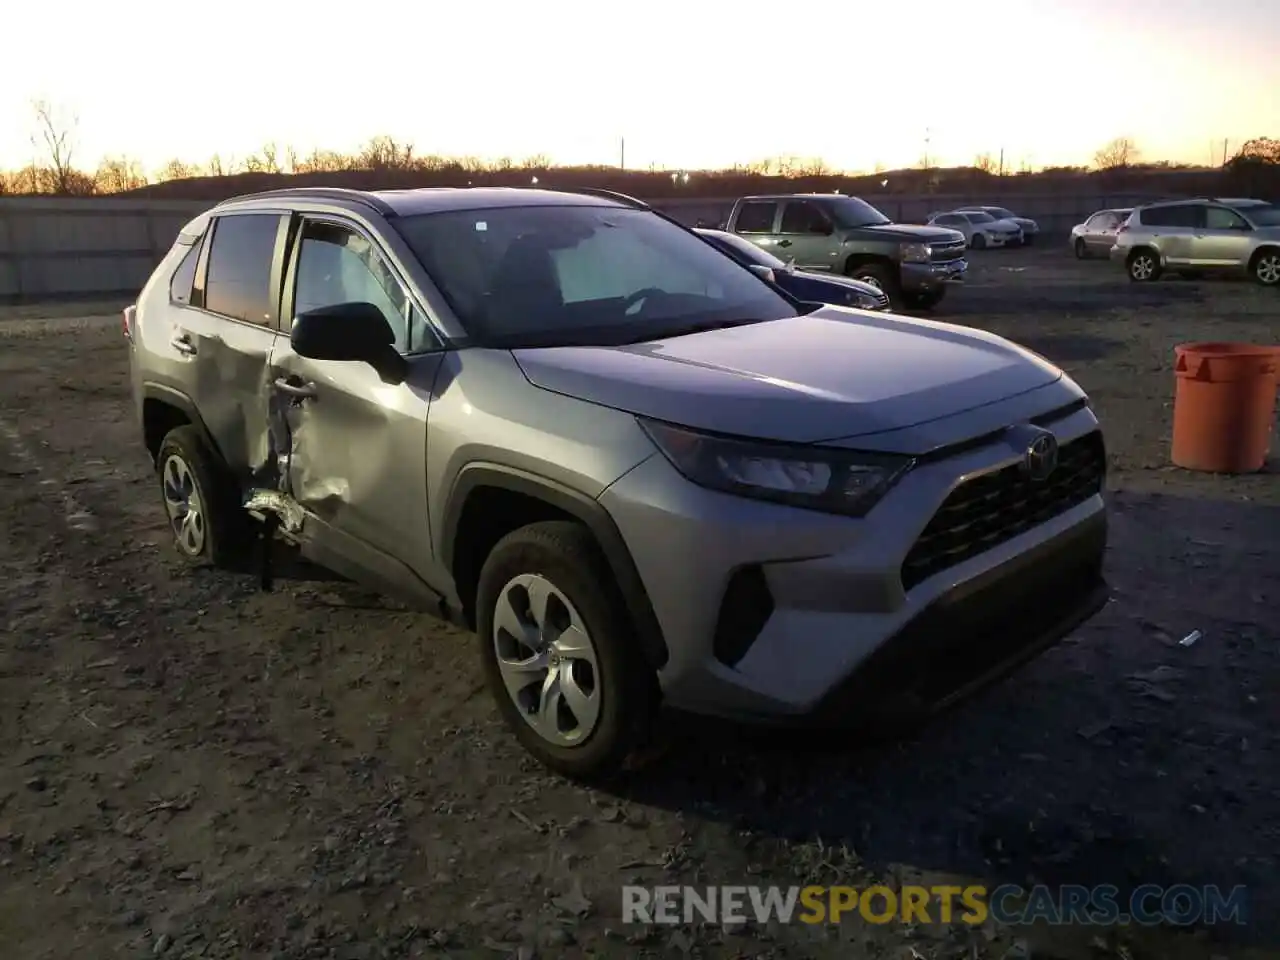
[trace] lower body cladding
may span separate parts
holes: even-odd
[[[1023,473],[1024,449],[1000,442],[912,468],[865,519],[855,520],[741,499],[691,486],[658,456],[623,477],[601,497],[632,549],[666,638],[670,659],[658,676],[669,707],[747,721],[828,725],[927,717],[1031,659],[1094,615],[1108,600],[1102,569],[1108,528],[1101,491],[1105,473],[1105,450],[1091,413],[1086,412],[1054,426],[1061,448],[1058,468],[1037,484]]]

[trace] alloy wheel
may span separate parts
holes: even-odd
[[[1274,285],[1280,283],[1280,254],[1270,253],[1260,257],[1255,267],[1255,276],[1260,283],[1267,285]]]
[[[600,674],[595,646],[581,616],[567,597],[551,582],[539,574],[523,574],[510,580],[501,590],[494,610],[492,639],[499,671],[505,688],[524,720],[549,744],[570,748],[585,741],[597,727],[601,711]]]
[[[1150,256],[1144,254],[1134,258],[1130,265],[1130,271],[1132,276],[1137,280],[1144,281],[1150,279],[1154,271],[1154,261]]]
[[[186,554],[193,557],[199,556],[204,549],[206,540],[206,520],[204,504],[189,465],[180,455],[173,454],[166,459],[162,471],[162,489],[166,509],[177,546]]]

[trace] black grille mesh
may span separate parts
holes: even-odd
[[[955,488],[911,548],[900,571],[905,590],[942,571],[965,561],[1039,525],[1081,503],[1101,491],[1105,475],[1106,450],[1100,432],[1094,431],[1061,446],[1056,471],[1045,481],[1033,482],[1017,464],[973,479]]]

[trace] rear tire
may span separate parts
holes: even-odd
[[[1252,262],[1250,272],[1254,280],[1261,285],[1271,287],[1280,286],[1280,248],[1265,248],[1258,251]]]
[[[975,233],[971,241],[971,248],[977,250],[982,250],[986,248],[987,242],[985,235],[980,233]]]
[[[189,424],[172,429],[162,441],[156,459],[156,471],[176,551],[189,563],[227,568],[237,568],[251,550],[254,537],[251,519],[242,507],[235,484],[199,430]]]
[[[524,748],[542,764],[570,778],[603,781],[621,772],[650,738],[658,696],[655,676],[642,655],[621,594],[606,573],[609,566],[587,529],[574,522],[553,521],[533,524],[508,534],[492,549],[480,573],[476,601],[479,650],[486,678],[504,720]]]
[[[1162,270],[1158,257],[1153,250],[1144,248],[1132,252],[1127,259],[1126,264],[1128,276],[1132,282],[1153,282],[1160,278]]]
[[[1074,250],[1076,258],[1082,260],[1088,258],[1088,251],[1086,242],[1081,238],[1077,238],[1074,244]]]

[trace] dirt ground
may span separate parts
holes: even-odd
[[[975,254],[972,280],[938,314],[1012,337],[1065,366],[1091,393],[1110,437],[1113,603],[1073,638],[908,744],[870,748],[847,742],[798,745],[721,728],[680,728],[669,753],[614,793],[590,791],[540,772],[502,729],[483,685],[471,637],[345,584],[298,576],[261,595],[251,577],[187,569],[167,545],[162,509],[127,403],[125,350],[115,317],[89,318],[90,308],[8,310],[0,321],[0,952],[6,960],[151,956],[241,958],[521,957],[1010,958],[1275,956],[1280,942],[1280,768],[1276,763],[1280,669],[1280,485],[1275,472],[1237,479],[1195,476],[1167,467],[1174,342],[1204,339],[1277,340],[1280,295],[1243,284],[1173,281],[1137,288],[1106,262],[1078,263],[1061,250]],[[1249,924],[1196,929],[907,926],[643,928],[620,923],[621,884],[866,883],[963,878],[981,882],[1248,885]]]

